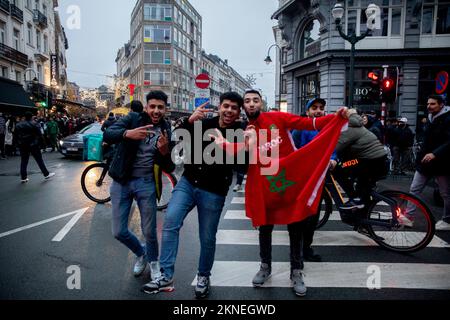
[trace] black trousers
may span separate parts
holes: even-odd
[[[302,244],[304,232],[307,220],[287,225],[290,242],[290,257],[291,271],[294,269],[300,269],[302,262]],[[267,264],[271,267],[272,255],[272,233],[274,226],[272,225],[259,226],[259,234],[260,254],[261,262]]]
[[[374,159],[358,159],[358,164],[343,168],[341,166],[337,166],[333,172],[333,175],[351,200],[357,197],[361,198],[364,203],[370,202],[370,194],[376,183],[379,179],[387,175],[388,171],[388,164],[387,157],[383,157]],[[356,180],[356,188],[353,186]]]
[[[21,162],[21,177],[24,181],[27,177],[27,168],[29,160],[30,154],[32,155],[39,167],[44,176],[48,176],[49,172],[45,166],[39,146],[21,146],[20,148]]]

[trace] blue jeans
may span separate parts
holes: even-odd
[[[144,253],[144,248],[133,232],[129,230],[128,225],[131,207],[135,198],[140,212],[142,234],[144,235],[146,246],[145,245],[147,256],[149,261],[157,261],[158,259],[157,222],[156,220],[157,216],[156,193],[155,181],[153,177],[144,178],[136,178],[129,180],[126,184],[122,185],[113,180],[110,191],[112,204],[112,232],[115,238],[121,242],[131,250],[136,256],[141,257]]]
[[[162,236],[160,264],[164,274],[167,278],[171,279],[174,273],[174,269],[179,243],[179,232],[188,213],[197,205],[199,228],[199,233],[201,249],[198,268],[198,274],[202,276],[209,276],[214,262],[216,243],[216,235],[221,214],[226,197],[194,187],[185,177],[182,177],[174,189],[165,217]]]

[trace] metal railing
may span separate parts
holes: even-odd
[[[41,26],[45,28],[48,26],[47,18],[43,13],[36,9],[34,9],[33,12],[33,18],[34,22]]]
[[[28,57],[27,55],[8,46],[4,44],[0,43],[0,57],[4,58],[16,63],[20,64],[24,66],[28,66]]]
[[[23,23],[23,11],[21,10],[15,5],[11,3],[10,6],[10,10],[11,16],[20,22]]]

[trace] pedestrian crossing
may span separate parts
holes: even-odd
[[[304,280],[307,287],[314,288],[341,288],[345,289],[358,288],[372,289],[374,275],[379,274],[379,289],[395,289],[450,290],[450,264],[440,263],[439,258],[439,253],[444,253],[448,255],[449,243],[436,235],[426,249],[407,257],[401,254],[387,252],[381,248],[370,238],[354,231],[342,222],[338,211],[333,211],[325,227],[315,231],[313,246],[320,254],[323,250],[334,254],[332,259],[322,254],[323,262],[305,262],[304,273]],[[258,255],[259,251],[258,230],[252,227],[251,221],[245,215],[245,190],[237,191],[233,192],[230,203],[226,208],[216,236],[218,251],[220,258],[214,262],[211,278],[211,287],[252,287],[252,278],[259,269]],[[278,257],[278,261],[274,258],[272,265],[272,274],[263,287],[274,288],[288,288],[292,286],[290,279],[289,246],[289,237],[285,227],[276,226],[272,235],[273,255]],[[371,252],[358,261],[360,257],[352,252],[366,249]],[[427,251],[437,252],[437,256],[432,259],[420,258],[427,257]],[[273,254],[283,250],[287,253],[285,258],[280,261],[280,254]],[[254,254],[250,255],[241,252],[254,249]],[[340,251],[344,261],[333,261],[338,259]],[[232,252],[236,252],[242,248],[239,257]],[[196,279],[192,279],[192,285],[196,285]]]

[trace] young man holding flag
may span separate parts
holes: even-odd
[[[250,164],[246,187],[246,213],[255,227],[259,227],[259,237],[261,264],[260,269],[252,280],[254,287],[262,286],[271,274],[271,252],[272,232],[275,224],[287,225],[290,241],[290,255],[291,269],[290,276],[295,294],[299,296],[307,295],[302,273],[301,246],[305,219],[317,213],[318,206],[326,172],[339,135],[351,112],[346,108],[342,108],[334,115],[330,115],[318,118],[308,118],[281,112],[261,112],[262,104],[261,94],[255,90],[248,90],[244,97],[244,108],[249,121],[248,132],[252,130],[256,137],[257,149],[258,164]],[[316,139],[297,152],[290,133],[291,129],[304,130],[321,130]],[[261,175],[262,170],[268,168],[261,165],[264,151],[279,168],[274,175]],[[299,164],[308,170],[298,170]]]

